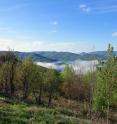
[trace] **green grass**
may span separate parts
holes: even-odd
[[[25,104],[26,103],[10,102],[8,101],[3,98],[0,98],[0,124],[89,124],[91,123],[87,120],[80,119],[73,113],[65,109],[59,108],[54,109],[50,108],[34,106]]]

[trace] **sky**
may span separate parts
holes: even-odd
[[[17,51],[66,51],[78,53],[81,52],[85,52],[105,50],[107,49],[108,43],[111,43],[117,51],[117,0],[0,0],[0,50],[6,50],[11,49]]]

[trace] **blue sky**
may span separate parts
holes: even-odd
[[[117,0],[60,0],[0,0],[0,50],[5,50],[12,49],[20,51],[37,51],[41,50],[48,51],[62,51],[81,52],[85,51],[86,52],[97,50],[106,50],[108,43],[112,43],[117,51]]]

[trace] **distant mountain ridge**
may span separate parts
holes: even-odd
[[[108,54],[107,51],[100,51],[88,52],[90,53],[83,52],[79,54],[70,52],[60,52],[52,51],[54,52],[46,51],[48,52],[44,51],[38,51],[40,52],[35,52],[37,53],[45,57],[46,57],[60,61],[72,61],[80,59],[81,60],[104,60],[108,58]],[[114,55],[117,55],[117,51],[113,52],[116,54]]]
[[[32,61],[48,62],[64,61],[62,62],[70,61],[74,61],[79,59],[82,60],[104,60],[108,58],[108,54],[107,51],[100,51],[88,52],[90,53],[83,52],[79,54],[70,52],[61,52],[51,51],[53,52],[49,51],[44,51],[28,52],[23,52],[13,51],[19,58],[23,59],[29,57],[30,57],[34,60]],[[7,51],[0,51],[0,54],[3,54],[9,52]],[[114,53],[117,57],[117,51],[116,51]]]
[[[20,59],[24,59],[29,57],[32,58],[33,61],[48,62],[54,62],[58,60],[51,59],[43,56],[34,52],[23,52],[13,51],[17,57],[18,56]],[[0,51],[0,54],[4,54],[9,52],[8,51]]]

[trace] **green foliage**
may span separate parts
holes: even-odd
[[[1,93],[8,96],[19,98],[23,98],[23,100],[28,100],[29,97],[33,97],[30,99],[35,99],[38,104],[41,104],[42,102],[42,97],[48,97],[48,105],[51,104],[51,101],[55,93],[56,94],[58,92],[59,86],[59,73],[57,72],[53,69],[46,69],[37,65],[33,62],[31,58],[27,58],[23,60],[19,60],[15,58],[17,58],[13,53],[13,55],[10,53],[6,53],[8,54],[2,55],[0,57],[0,93]]]
[[[45,87],[45,76],[44,69],[40,67],[39,66],[34,64],[32,69],[32,73],[31,80],[32,81],[31,86],[32,91],[33,95],[34,96],[37,103],[40,104],[42,103],[42,97]]]
[[[94,102],[93,106],[95,111],[106,112],[108,107],[110,107],[117,106],[117,79],[116,81],[117,73],[117,60],[113,53],[113,47],[110,46],[112,45],[109,45],[108,50],[109,57],[107,62],[104,63],[102,67],[98,70],[97,77],[97,82],[95,88],[94,98]]]
[[[33,63],[31,59],[26,59],[24,60],[20,63],[19,64],[17,67],[16,72],[16,80],[20,88],[22,89],[23,93],[23,97],[25,100],[28,96],[30,92],[31,88],[32,79],[34,78],[32,78],[33,70],[32,72]]]
[[[89,87],[90,86],[88,82],[87,84],[84,79],[85,76],[82,74],[77,74],[71,66],[66,66],[64,70],[61,75],[62,79],[63,79],[63,83],[61,89],[64,95],[62,95],[66,97],[66,98],[80,101],[84,101],[86,100],[87,102],[89,95],[89,90],[90,92]]]
[[[73,79],[75,75],[74,69],[71,67],[67,65],[64,69],[64,70],[61,74],[62,77],[65,82],[69,82],[73,81]]]
[[[5,55],[5,54],[0,56],[0,68],[1,66],[0,71],[0,81],[1,87],[0,87],[2,92],[5,92],[5,95],[11,96],[15,95],[14,94],[15,87],[14,80],[16,65],[18,60],[17,57],[13,54],[15,53],[7,52],[9,53]]]

